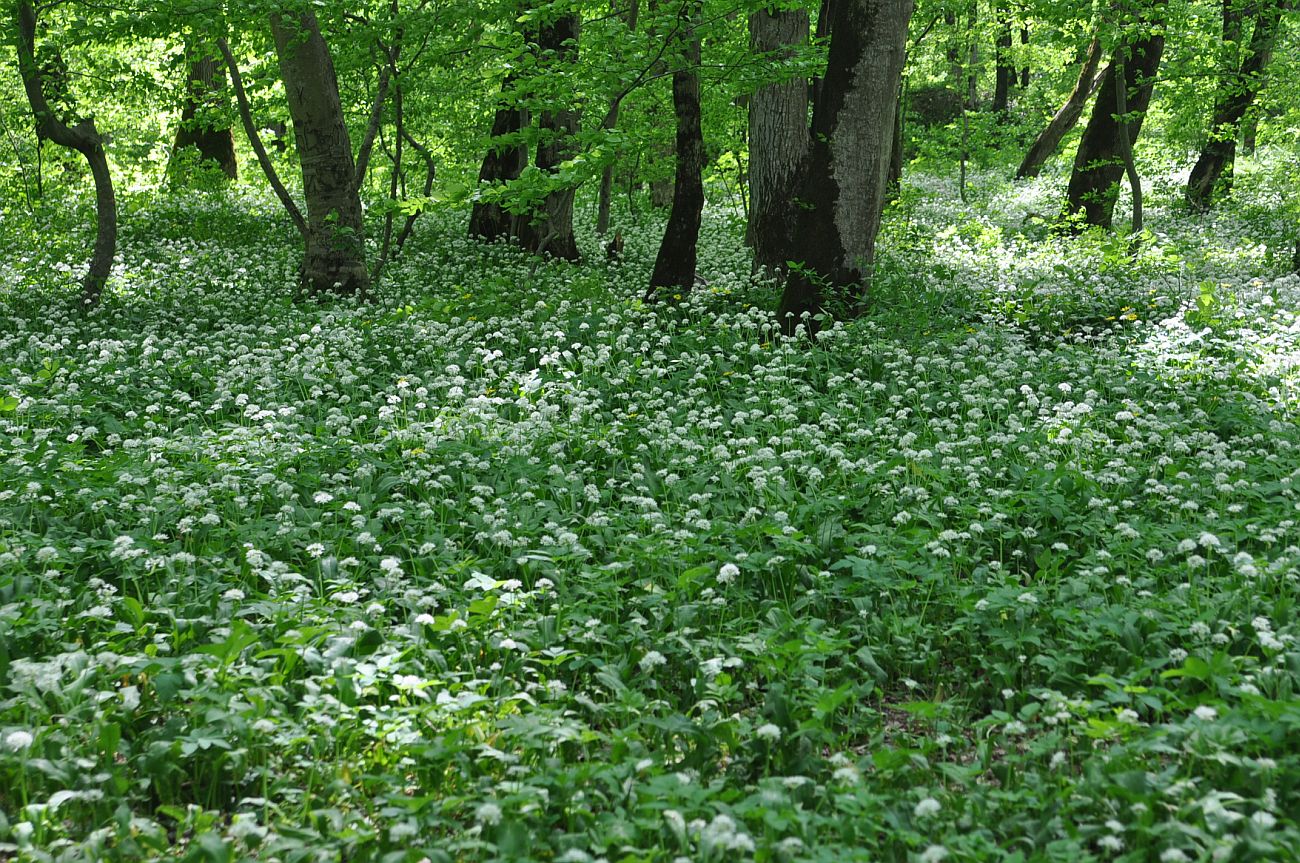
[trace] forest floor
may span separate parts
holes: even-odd
[[[623,218],[628,260],[610,266],[592,243],[587,267],[547,264],[462,239],[463,213],[428,217],[372,302],[294,300],[298,248],[268,200],[248,192],[125,200],[120,265],[104,307],[83,315],[67,299],[88,238],[75,212],[0,222],[0,859],[62,860],[709,861],[1300,860],[1300,651],[1296,605],[1300,558],[1300,279],[1283,275],[1293,240],[1279,189],[1264,172],[1242,171],[1235,201],[1202,220],[1178,212],[1174,177],[1153,184],[1148,238],[1135,257],[1114,237],[1055,237],[1035,214],[1057,209],[1059,177],[1017,187],[977,174],[967,209],[949,180],[918,177],[889,215],[871,313],[824,329],[816,344],[773,334],[774,289],[752,282],[734,221],[719,211],[707,218],[701,257],[708,285],[677,307],[640,304],[659,229]]]

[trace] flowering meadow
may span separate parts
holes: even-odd
[[[746,861],[1284,861],[1300,859],[1300,651],[1296,611],[1300,556],[1300,279],[1290,275],[1285,187],[1243,170],[1233,199],[1210,216],[1189,217],[1156,177],[1141,247],[1105,234],[1059,237],[1036,215],[1060,205],[1061,177],[1013,187],[991,174],[973,175],[969,207],[956,204],[955,179],[913,176],[886,219],[870,309],[856,320],[826,320],[817,339],[783,336],[773,317],[777,287],[752,278],[734,215],[719,207],[705,214],[698,289],[680,303],[641,303],[662,226],[649,216],[620,213],[626,257],[607,263],[583,212],[584,265],[547,262],[464,239],[464,211],[431,214],[367,300],[295,296],[299,248],[271,199],[244,190],[124,199],[120,256],[102,306],[86,313],[72,302],[89,235],[86,209],[72,204],[0,224],[0,850],[0,860],[63,861]]]

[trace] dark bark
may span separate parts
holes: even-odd
[[[673,75],[673,99],[676,122],[676,164],[672,206],[653,270],[646,298],[652,300],[674,288],[681,293],[688,292],[694,283],[697,261],[697,248],[704,198],[702,177],[704,164],[704,144],[702,136],[699,71],[701,45],[693,30],[700,10],[700,0],[688,0],[682,4],[676,36],[685,46]]]
[[[1119,183],[1125,171],[1121,150],[1120,124],[1116,118],[1116,64],[1112,64],[1105,73],[1089,123],[1080,142],[1067,192],[1065,215],[1082,214],[1084,224],[1108,228],[1112,225],[1113,211],[1119,192]],[[1128,112],[1126,127],[1130,146],[1136,143],[1151,98],[1164,44],[1163,33],[1151,33],[1118,49],[1122,53]]]
[[[539,208],[520,222],[518,236],[522,247],[536,254],[542,254],[577,262],[580,258],[573,226],[573,209],[576,187],[565,181],[547,193]],[[580,114],[571,105],[565,104],[542,110],[539,120],[540,139],[537,148],[535,165],[540,170],[557,176],[563,162],[573,155]],[[538,48],[543,57],[550,58],[559,67],[556,71],[562,74],[577,61],[580,20],[577,14],[568,14],[541,26],[538,35]]]
[[[530,123],[527,110],[515,104],[513,92],[518,77],[512,71],[503,81],[497,109],[494,118],[487,150],[479,175],[480,192],[487,186],[499,185],[519,179],[528,162],[528,149],[522,138],[522,132]],[[469,235],[489,241],[498,241],[514,235],[515,218],[497,202],[479,200],[474,203],[469,222]]]
[[[884,204],[896,199],[900,191],[903,171],[903,160],[906,85],[900,80],[895,107],[893,129],[891,137],[890,156],[887,177]]]
[[[92,117],[78,118],[71,125],[54,110],[47,97],[44,76],[35,59],[36,13],[30,0],[19,0],[16,7],[17,49],[19,72],[33,116],[38,140],[50,140],[57,145],[77,151],[85,158],[91,171],[96,193],[96,236],[88,271],[81,284],[82,295],[85,302],[92,305],[98,302],[110,272],[116,248],[117,222],[116,198],[102,138]]]
[[[801,323],[804,312],[814,316],[822,310],[828,292],[849,292],[860,300],[873,258],[888,170],[895,110],[912,5],[911,0],[839,0],[836,5],[825,80],[814,112],[811,149],[798,183],[796,228],[791,248],[798,249],[800,265],[789,274],[778,314],[788,333]],[[807,325],[815,331],[817,323],[810,320]]]
[[[1220,82],[1207,140],[1191,173],[1186,193],[1189,206],[1196,211],[1207,211],[1213,204],[1216,194],[1227,194],[1231,188],[1239,127],[1243,118],[1254,103],[1264,84],[1264,72],[1280,26],[1281,4],[1266,1],[1254,8],[1255,22],[1251,38],[1239,67],[1231,70]],[[1224,0],[1224,42],[1239,42],[1241,35],[1241,17],[1237,0]]]
[[[808,151],[810,141],[807,98],[808,82],[802,78],[762,86],[752,96],[749,107],[749,216],[746,241],[753,248],[755,268],[783,268],[789,256],[785,243],[793,233],[795,209],[788,202],[795,176]],[[755,12],[749,19],[751,50],[758,55],[780,58],[808,41],[809,19],[806,11],[772,9]]]
[[[186,55],[191,55],[184,95],[181,120],[173,146],[173,159],[189,147],[196,148],[200,160],[215,165],[228,180],[237,180],[237,164],[232,131],[224,116],[227,105],[225,70],[209,51],[190,52],[188,45]]]
[[[1029,88],[1031,71],[1027,59],[1019,71],[1019,85],[1022,90]],[[1020,37],[1022,46],[1027,47],[1031,44],[1030,28],[1028,22],[1022,25]]]
[[[1004,10],[995,45],[995,91],[992,106],[993,112],[1006,113],[1008,109],[1010,91],[1016,70],[1012,64],[1011,53],[1013,42],[1013,29],[1010,14]]]
[[[1029,149],[1016,174],[1018,179],[1036,177],[1045,163],[1058,149],[1062,140],[1076,125],[1088,100],[1100,86],[1105,72],[1097,73],[1102,54],[1100,37],[1094,36],[1082,66],[1075,86],[1066,101],[1049,122]]]
[[[1127,98],[1127,87],[1118,85],[1115,89],[1116,102],[1117,134],[1124,171],[1130,183],[1132,198],[1132,222],[1131,233],[1135,236],[1141,233],[1143,225],[1143,194],[1140,175],[1137,170],[1127,120],[1129,113]],[[1124,58],[1118,55],[1114,62],[1115,74],[1118,81],[1126,80]]]
[[[347,294],[364,293],[370,285],[365,258],[364,229],[361,206],[355,183],[356,172],[351,144],[342,109],[333,61],[313,12],[309,10],[289,17],[270,16],[300,163],[307,211],[304,260],[301,272],[302,286],[310,292],[331,291]]]

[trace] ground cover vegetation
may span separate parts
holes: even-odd
[[[0,636],[0,859],[258,861],[1282,861],[1300,859],[1300,657],[1296,605],[1300,565],[1300,277],[1296,277],[1296,48],[1291,6],[1177,1],[1129,6],[660,3],[411,3],[248,7],[15,3],[0,73]]]

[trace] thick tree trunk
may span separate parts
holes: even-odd
[[[1088,100],[1100,86],[1105,72],[1097,73],[1102,54],[1100,37],[1094,36],[1082,66],[1075,86],[1065,102],[1030,147],[1016,174],[1018,180],[1037,176],[1045,163],[1058,149],[1062,140],[1076,125]]]
[[[519,228],[520,244],[526,249],[536,254],[544,254],[577,262],[580,258],[573,227],[573,210],[576,187],[567,182],[547,194],[540,206]],[[568,105],[542,110],[539,121],[540,138],[536,154],[536,168],[556,176],[564,161],[572,155],[579,122],[579,113]],[[539,31],[538,45],[543,56],[553,55],[556,63],[566,68],[577,62],[580,16],[569,14],[542,25]]]
[[[749,220],[746,240],[753,249],[755,268],[783,268],[789,256],[784,244],[792,234],[795,210],[789,203],[790,186],[808,151],[810,142],[807,98],[808,82],[801,77],[762,87],[753,94],[749,108]],[[806,11],[773,9],[756,11],[749,19],[751,49],[756,54],[773,57],[774,61],[807,42],[809,35],[809,19]]]
[[[192,52],[188,45],[186,54],[190,56],[181,120],[173,146],[173,167],[176,159],[187,147],[195,147],[201,161],[209,162],[216,166],[227,179],[237,180],[237,165],[231,128],[224,118],[226,103],[226,73],[212,54],[205,51]]]
[[[1221,80],[1207,140],[1191,173],[1186,192],[1187,202],[1193,210],[1206,211],[1212,206],[1217,190],[1225,195],[1231,188],[1239,124],[1255,101],[1264,84],[1264,70],[1280,27],[1281,7],[1276,3],[1266,2],[1255,11],[1256,18],[1253,33],[1239,68],[1233,70]],[[1240,42],[1241,24],[1236,0],[1224,0],[1224,40]]]
[[[1010,12],[1004,9],[1002,13],[1003,19],[999,25],[999,30],[995,45],[995,89],[992,110],[997,113],[1007,113],[1009,106],[1009,96],[1016,72],[1011,60],[1011,50],[1013,43],[1013,30]]]
[[[91,170],[96,192],[96,236],[88,271],[81,284],[83,300],[89,305],[97,304],[110,273],[116,248],[117,222],[116,199],[102,138],[92,117],[79,119],[71,126],[56,114],[47,99],[44,77],[35,60],[36,13],[30,0],[19,0],[16,7],[18,70],[33,114],[38,139],[51,141],[60,146],[75,150],[85,158]]]
[[[342,110],[334,65],[314,14],[311,10],[289,17],[273,14],[270,18],[300,161],[307,211],[304,260],[301,275],[302,284],[309,292],[332,291],[347,294],[364,293],[370,285],[365,259],[364,230],[361,205],[355,183],[355,168],[349,135]]]
[[[480,192],[486,186],[510,182],[520,177],[528,162],[528,147],[522,142],[521,131],[530,124],[526,109],[509,103],[515,79],[512,73],[502,84],[501,103],[496,110],[487,151],[479,175]],[[495,242],[513,236],[514,217],[495,201],[476,201],[473,205],[469,222],[469,236]]]
[[[792,248],[799,250],[800,265],[789,274],[779,312],[787,332],[794,330],[805,313],[815,315],[822,310],[826,292],[847,290],[860,298],[873,258],[888,170],[898,90],[913,3],[909,0],[840,0],[836,5],[825,81],[814,113],[811,149],[798,183],[799,209]],[[807,322],[815,331],[816,321]]]
[[[1116,120],[1116,69],[1113,63],[1105,74],[1089,123],[1080,142],[1067,192],[1066,216],[1082,213],[1084,224],[1108,228],[1112,225],[1113,211],[1119,192],[1119,183],[1125,171],[1121,150],[1120,124]],[[1152,93],[1165,40],[1162,33],[1154,33],[1118,49],[1124,53],[1124,82],[1130,119],[1126,124],[1130,146],[1136,143]]]
[[[700,0],[689,0],[682,6],[677,37],[686,45],[673,76],[673,98],[676,121],[676,164],[672,206],[665,232],[657,255],[646,298],[652,300],[674,288],[683,293],[689,291],[694,283],[697,260],[697,248],[704,198],[702,178],[704,163],[704,145],[702,133],[699,71],[701,44],[693,31],[700,12]]]

